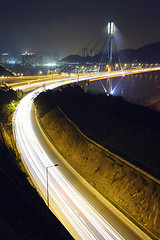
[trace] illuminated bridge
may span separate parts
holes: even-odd
[[[35,89],[39,87],[45,86],[53,82],[59,82],[65,79],[75,80],[77,82],[86,81],[86,80],[90,81],[94,81],[106,79],[106,84],[103,88],[107,94],[113,94],[114,91],[125,76],[130,75],[141,73],[156,71],[160,71],[160,64],[144,64],[136,62],[127,64],[128,63],[122,64],[122,63],[117,51],[116,54],[117,54],[116,63],[115,60],[114,46],[115,42],[114,39],[116,26],[113,21],[110,21],[107,26],[107,33],[105,32],[105,39],[103,39],[102,47],[100,51],[101,53],[98,61],[97,62],[82,64],[84,63],[70,64],[63,64],[58,73],[52,73],[45,76],[32,76],[6,77],[8,78],[2,77],[0,79],[0,84],[7,84],[15,89],[20,88],[25,91],[29,91]],[[112,88],[113,84],[112,83],[114,77],[120,77],[119,82]]]
[[[30,91],[35,89],[38,87],[44,87],[53,82],[59,82],[65,79],[68,80],[68,79],[73,80],[77,82],[86,81],[86,80],[91,81],[95,81],[99,80],[103,88],[104,92],[108,94],[113,94],[115,89],[116,89],[125,76],[130,75],[147,72],[156,71],[160,71],[160,65],[156,64],[151,64],[133,63],[127,64],[122,63],[117,51],[117,62],[115,62],[114,49],[115,40],[114,42],[115,28],[116,28],[113,21],[110,21],[107,26],[107,33],[105,33],[106,37],[103,41],[104,41],[102,45],[101,51],[100,58],[98,62],[90,63],[86,63],[86,65],[82,63],[72,64],[64,64],[59,70],[58,74],[53,73],[46,76],[27,76],[29,77],[22,76],[10,78],[0,78],[0,83],[6,83],[15,89],[20,88],[26,91]],[[114,77],[119,77],[118,83],[114,84]],[[103,83],[100,80],[106,79],[106,83],[104,87]],[[111,87],[115,84],[114,88]]]

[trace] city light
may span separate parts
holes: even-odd
[[[7,63],[10,64],[16,64],[16,61],[14,60],[8,60]]]
[[[44,64],[44,66],[50,67],[58,65],[55,63],[46,63],[48,64]]]

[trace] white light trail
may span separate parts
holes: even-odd
[[[107,223],[82,197],[72,186],[59,171],[55,166],[49,169],[49,183],[48,181],[49,190],[50,206],[56,214],[60,220],[67,228],[76,239],[97,239],[120,240],[122,239]],[[36,136],[32,124],[32,109],[33,100],[38,93],[43,90],[39,89],[26,95],[21,101],[15,112],[13,120],[13,130],[18,149],[21,155],[24,164],[29,174],[42,196],[46,202],[47,181],[46,176],[46,167],[53,165],[53,161],[48,157]],[[54,88],[59,86],[64,83],[57,84],[53,83],[55,84],[46,88]],[[57,213],[60,211],[60,215]],[[57,211],[56,209],[60,209]]]
[[[121,240],[123,239],[95,210],[73,187],[72,185],[54,165],[54,159],[50,159],[45,150],[37,138],[34,129],[32,122],[33,100],[44,89],[40,88],[30,93],[23,98],[15,111],[13,119],[13,131],[17,146],[24,164],[29,174],[44,200],[46,201],[47,197],[47,184],[46,169],[53,164],[53,167],[49,169],[48,173],[49,175],[48,186],[50,203],[50,207],[52,210],[73,236],[76,239],[95,239]],[[79,77],[79,81],[100,79],[108,77],[114,77],[118,75],[120,76],[123,73],[119,72],[95,74],[91,76],[87,75]],[[70,83],[78,82],[76,77],[74,78],[67,79],[53,80],[52,84],[45,87],[46,90],[55,88]],[[124,71],[124,75],[139,73],[140,70]],[[155,71],[155,68],[153,69],[148,69],[148,71]],[[156,70],[160,70],[158,67]],[[43,84],[42,82],[38,84]]]

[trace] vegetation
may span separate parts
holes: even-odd
[[[125,158],[139,167],[147,171],[158,178],[160,177],[160,167],[159,163],[160,149],[160,124],[159,126],[160,118],[160,114],[157,112],[148,108],[129,103],[120,97],[107,96],[103,95],[93,95],[89,93],[86,93],[78,87],[74,87],[74,92],[72,86],[55,91],[49,91],[42,93],[36,98],[36,103],[42,116],[55,107],[59,106],[79,128],[88,136],[110,150]]]
[[[20,159],[16,152],[12,138],[13,138],[12,133],[11,124],[10,120],[14,111],[16,106],[23,95],[23,91],[15,91],[5,86],[0,88],[0,119],[1,123],[0,130],[0,187],[1,191],[0,204],[0,231],[1,239],[13,240],[26,239],[34,239],[36,240],[43,239],[47,240],[52,239],[73,239],[70,235],[53,214],[52,214],[36,191],[30,184],[27,179],[28,176],[22,171],[17,163]]]
[[[24,95],[23,91],[20,90],[16,91],[14,91],[11,87],[10,89],[7,85],[3,85],[5,86],[0,87],[0,104],[1,108],[0,109],[0,119],[1,123],[6,123],[8,120],[9,116],[13,113],[15,109],[17,104],[18,104],[20,100]]]

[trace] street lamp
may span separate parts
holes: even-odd
[[[49,209],[49,193],[48,184],[49,186],[48,181],[48,170],[49,168],[58,166],[58,164],[54,164],[56,165],[53,165],[46,167],[46,172],[47,186],[47,205]]]

